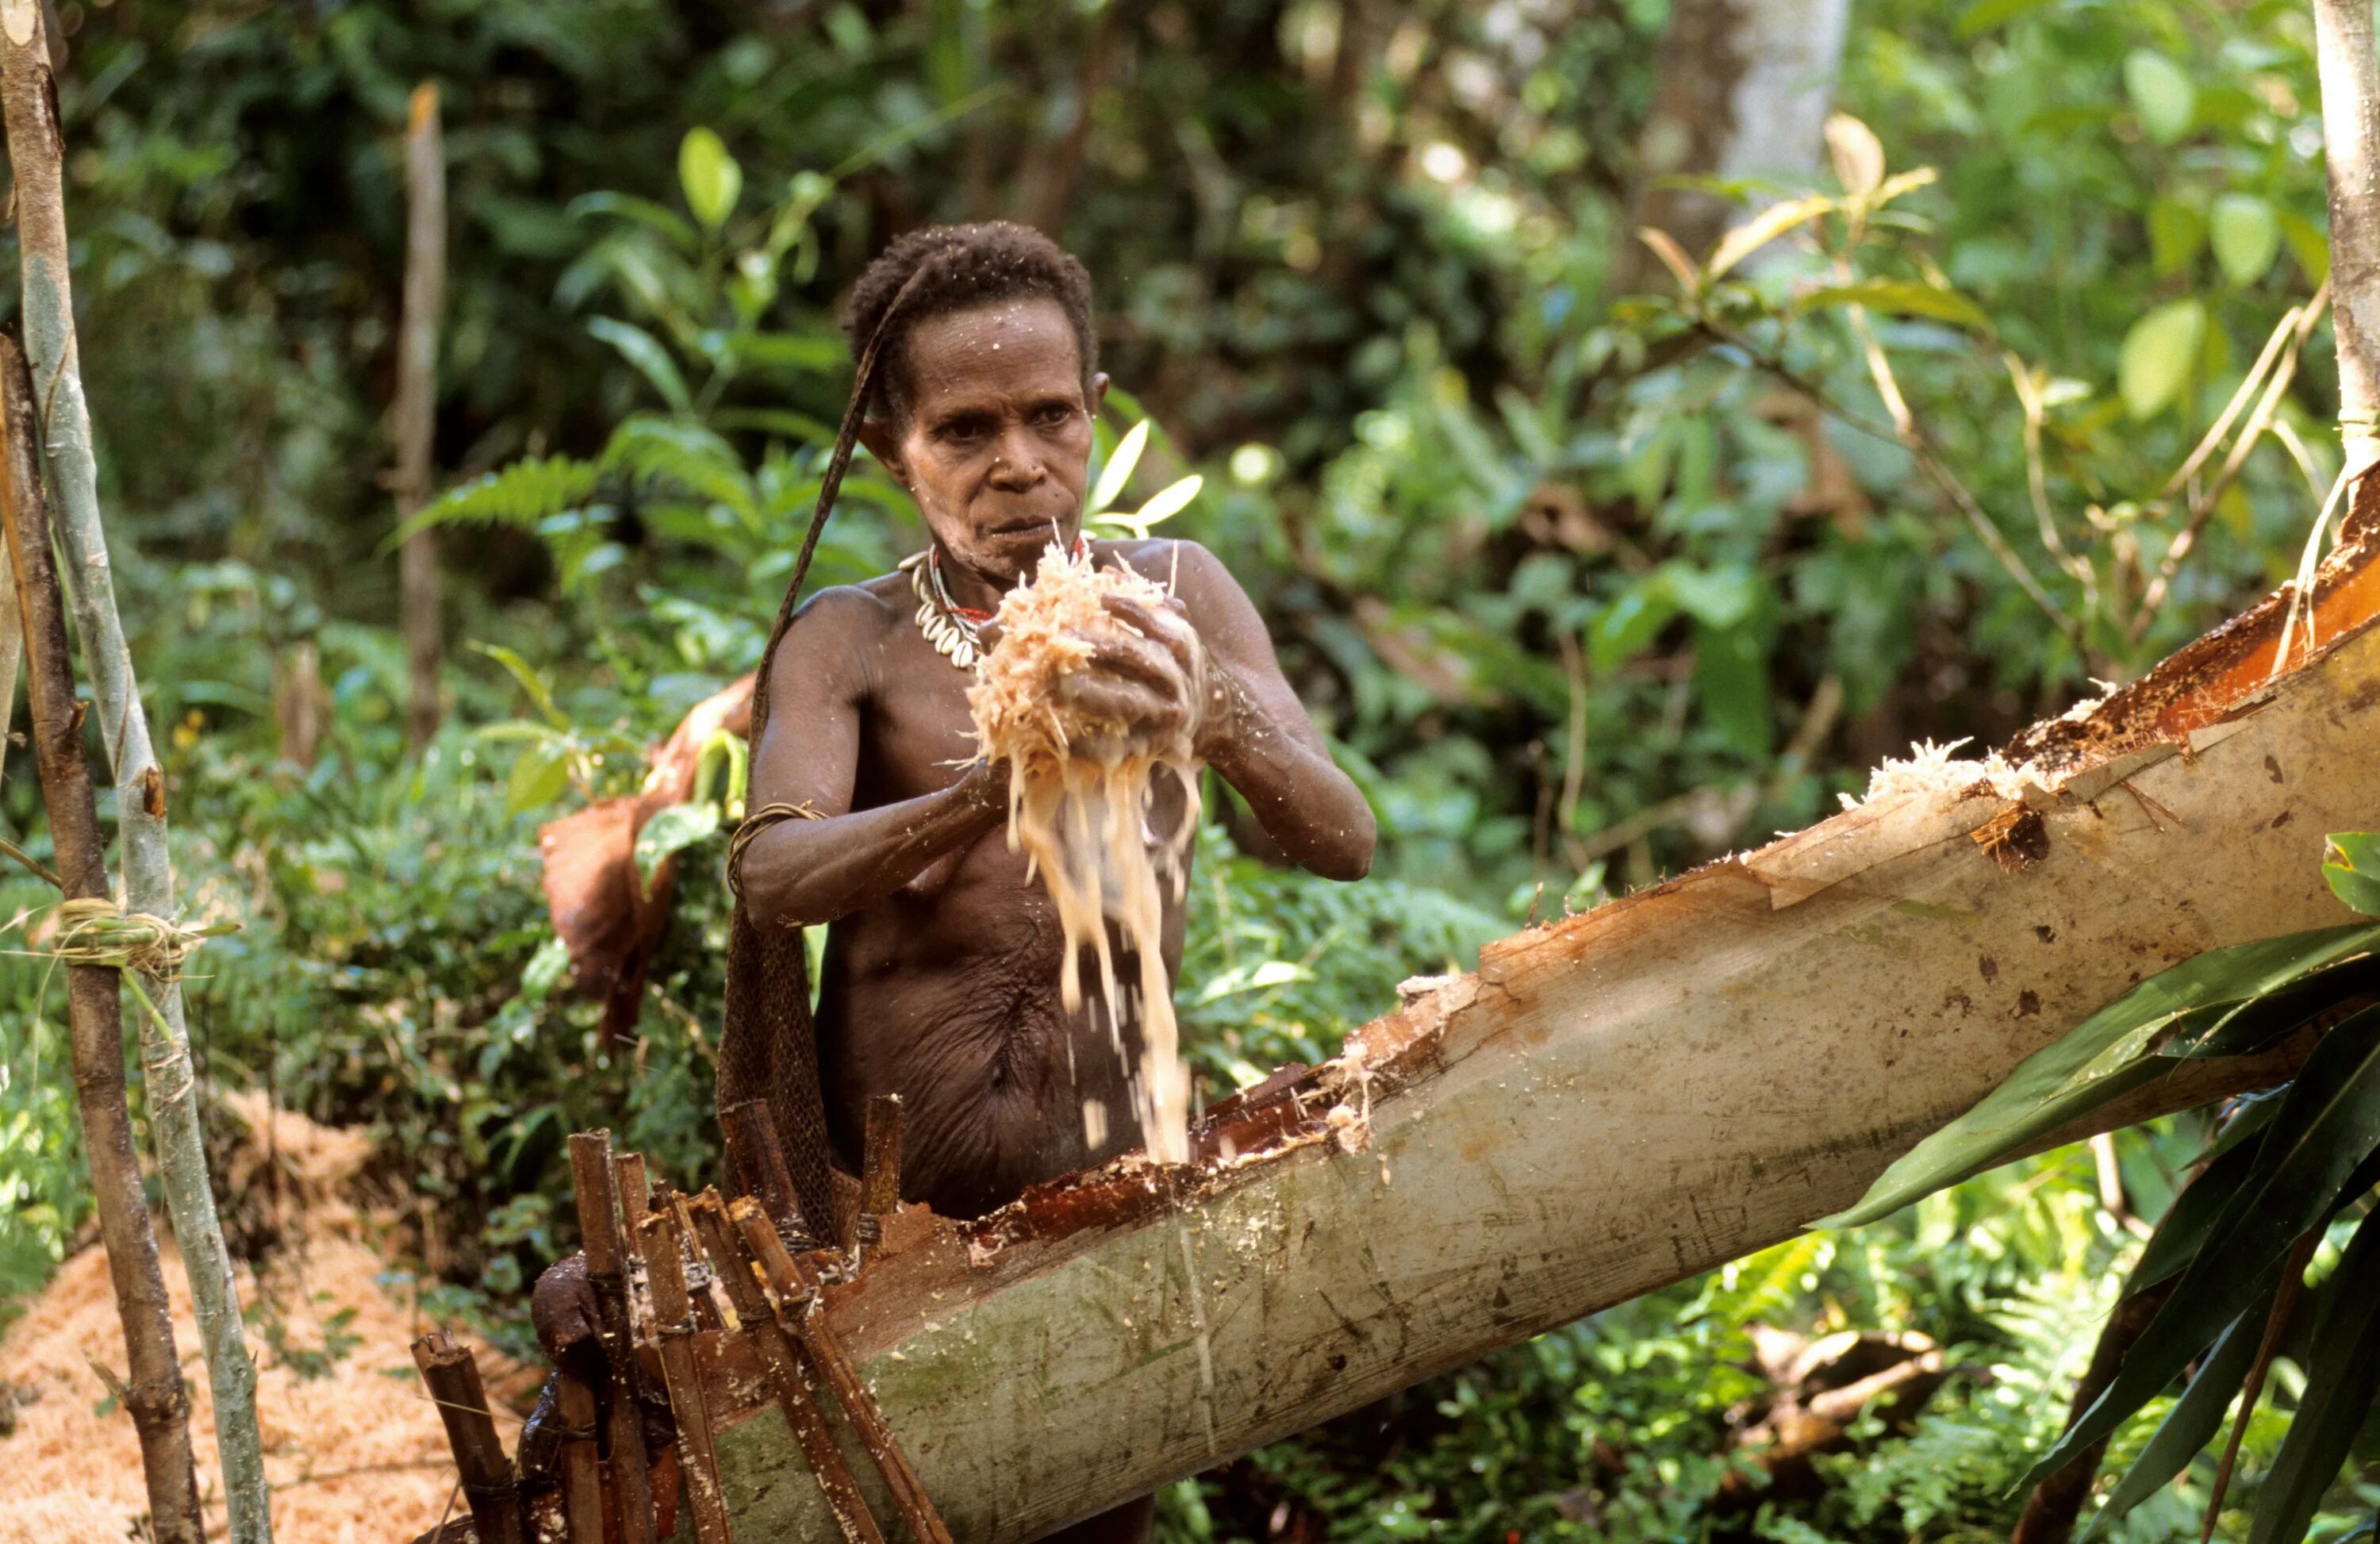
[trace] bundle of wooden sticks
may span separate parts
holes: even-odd
[[[497,1434],[474,1357],[442,1330],[415,1343],[414,1356],[446,1427],[469,1515],[443,1523],[415,1544],[654,1544],[668,1538],[731,1544],[731,1530],[698,1369],[740,1339],[767,1377],[847,1544],[884,1544],[885,1538],[844,1447],[856,1448],[917,1544],[950,1544],[951,1537],[821,1310],[821,1285],[856,1275],[879,1232],[878,1219],[897,1208],[901,1102],[892,1097],[871,1102],[857,1202],[820,1237],[802,1215],[766,1108],[756,1100],[724,1112],[731,1200],[712,1187],[690,1197],[653,1179],[640,1154],[613,1154],[608,1131],[575,1134],[569,1143],[587,1272],[597,1307],[601,1369],[556,1369],[510,1457]]]

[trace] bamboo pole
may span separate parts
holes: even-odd
[[[408,213],[407,243],[399,341],[397,388],[390,419],[396,456],[393,485],[400,527],[429,501],[432,489],[438,338],[444,301],[446,249],[444,164],[437,86],[424,81],[411,93],[405,153]],[[423,530],[407,537],[400,546],[400,622],[407,652],[409,691],[407,723],[408,744],[418,750],[434,736],[443,715],[439,686],[442,653],[440,577],[434,531]]]
[[[162,1544],[202,1544],[203,1529],[188,1427],[188,1409],[153,1229],[142,1192],[125,1081],[119,971],[101,965],[67,966],[72,1058],[84,1142],[132,1380],[119,1394],[139,1435],[154,1538]],[[38,768],[67,899],[108,901],[109,891],[89,767],[84,760],[62,600],[52,553],[50,524],[36,462],[33,399],[22,356],[12,341],[0,336],[0,419],[6,430],[5,468],[0,468],[0,511],[15,579],[9,590],[23,615],[30,663],[28,692]]]
[[[494,1427],[474,1354],[443,1329],[417,1339],[411,1352],[446,1430],[472,1520],[477,1544],[525,1544],[526,1535],[516,1475]]]
[[[115,601],[97,491],[91,426],[79,368],[61,178],[62,140],[38,0],[0,0],[0,96],[14,180],[20,254],[25,349],[42,417],[42,444],[66,562],[62,577],[73,608],[104,743],[114,765],[127,910],[171,920],[176,909],[166,829],[165,778],[154,754]],[[272,1538],[268,1491],[255,1408],[256,1371],[244,1339],[236,1285],[208,1176],[180,986],[170,971],[161,976],[136,969],[132,979],[148,1009],[139,1015],[145,1092],[163,1191],[188,1283],[213,1400],[215,1431],[228,1511],[230,1544],[266,1544]]]
[[[2367,0],[2315,0],[2316,47],[2327,166],[2334,325],[2340,387],[2340,427],[2349,467],[2362,467],[2380,448],[2380,55],[2375,55],[2374,15]]]
[[[697,1329],[693,1303],[686,1289],[674,1217],[648,1210],[638,1223],[650,1288],[665,1382],[675,1422],[683,1470],[691,1504],[697,1544],[732,1544],[702,1390],[696,1372],[693,1341]]]
[[[556,1374],[560,1380],[559,1404],[561,1416],[571,1430],[560,1453],[563,1474],[563,1511],[567,1544],[604,1544],[602,1519],[602,1491],[598,1465],[597,1408],[593,1393],[586,1384],[566,1371]]]

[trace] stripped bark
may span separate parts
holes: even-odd
[[[21,263],[25,349],[41,416],[42,449],[66,562],[62,577],[74,612],[104,743],[114,765],[127,909],[171,920],[177,909],[167,840],[165,777],[155,755],[116,604],[97,492],[90,419],[79,370],[62,186],[62,140],[38,0],[0,0],[0,90],[13,175]],[[268,1491],[255,1408],[256,1371],[245,1342],[232,1268],[208,1176],[179,980],[136,970],[135,982],[148,1003],[139,1016],[146,1098],[160,1177],[190,1290],[213,1401],[215,1432],[228,1509],[230,1544],[264,1544],[271,1537]]]
[[[396,393],[390,418],[396,459],[392,481],[400,526],[430,501],[432,486],[438,338],[444,301],[446,247],[444,166],[437,86],[424,81],[411,93],[405,156],[409,209]],[[443,714],[439,687],[443,648],[439,568],[434,532],[423,529],[407,538],[400,546],[400,622],[407,652],[409,689],[407,721],[408,745],[418,749],[433,737]]]
[[[118,970],[79,963],[67,967],[72,1060],[84,1146],[127,1351],[131,1382],[120,1394],[139,1435],[154,1538],[162,1544],[203,1544],[203,1529],[188,1426],[188,1409],[153,1229],[143,1195],[127,1092]],[[84,759],[63,603],[52,553],[50,521],[40,481],[32,395],[21,353],[11,340],[0,336],[0,422],[6,422],[5,468],[0,468],[0,507],[30,660],[28,691],[38,770],[66,897],[105,900],[110,894],[89,767]]]
[[[1208,1112],[1196,1165],[1160,1169],[1134,1157],[1046,1186],[965,1225],[903,1207],[856,1282],[828,1287],[820,1320],[845,1348],[954,1534],[985,1544],[1026,1539],[1546,1330],[1779,1241],[1856,1199],[1891,1160],[2005,1080],[2012,1068],[2146,975],[2198,952],[2348,919],[2318,871],[2323,833],[2364,824],[2380,799],[2380,535],[2360,518],[2315,588],[2320,646],[2300,668],[2273,676],[2287,602],[2276,598],[2194,645],[2087,717],[2047,723],[2016,743],[2029,783],[2014,799],[1960,784],[1880,798],[1797,835],[1484,949],[1477,973],[1415,991],[1404,1008],[1358,1031],[1334,1062]],[[717,1449],[739,1537],[832,1537],[815,1489],[780,1482],[801,1457],[747,1358],[712,1387]],[[2044,1147],[2292,1076],[2304,1039],[2265,1057],[2191,1063],[2040,1144]]]

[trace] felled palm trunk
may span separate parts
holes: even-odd
[[[1761,850],[1486,948],[1478,973],[1437,985],[1354,1035],[1341,1060],[1209,1112],[1196,1165],[1159,1171],[1130,1161],[1056,1184],[964,1227],[911,1208],[892,1220],[861,1280],[831,1291],[829,1314],[957,1538],[983,1544],[1026,1538],[1561,1323],[1779,1241],[1855,1199],[1892,1158],[1997,1085],[2015,1064],[2139,979],[2195,952],[2342,920],[2317,871],[2325,831],[2369,825],[2380,808],[2380,576],[2368,509],[2321,586],[2315,653],[2300,642],[2273,679],[2281,614],[2273,602],[2207,638],[2087,718],[2046,723],[2017,742],[2032,784],[2017,800],[1979,786],[1925,789],[1874,802]],[[709,1398],[738,1537],[835,1538],[766,1381],[731,1356]],[[2287,1076],[2289,1053],[2254,1062],[2195,1063],[2102,1115],[2116,1125]]]

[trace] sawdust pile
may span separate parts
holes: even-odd
[[[1180,896],[1198,811],[1195,762],[1186,731],[1165,745],[1128,746],[1123,725],[1089,715],[1063,701],[1060,683],[1091,659],[1090,638],[1129,631],[1102,603],[1110,596],[1126,597],[1160,611],[1169,600],[1163,588],[1132,572],[1099,568],[1052,545],[1044,554],[1033,582],[1008,593],[996,614],[1001,635],[968,698],[983,754],[1012,763],[1009,841],[1026,853],[1057,906],[1066,941],[1061,994],[1070,1012],[1083,1003],[1080,954],[1088,945],[1098,962],[1112,1045],[1123,1056],[1115,964],[1107,924],[1112,920],[1138,962],[1133,1000],[1143,1032],[1143,1055],[1131,1085],[1151,1158],[1187,1162],[1188,1076],[1178,1053],[1176,1025],[1161,948],[1163,883]],[[1186,807],[1178,829],[1162,834],[1149,831],[1153,780],[1161,771],[1180,780]],[[1105,1111],[1086,1100],[1085,1134],[1096,1148],[1105,1137]]]
[[[409,1357],[416,1317],[382,1280],[395,1266],[373,1244],[386,1227],[346,1199],[371,1145],[359,1134],[325,1128],[289,1112],[271,1112],[262,1095],[231,1095],[225,1101],[249,1130],[224,1176],[231,1192],[251,1200],[269,1166],[278,1174],[283,1236],[260,1281],[244,1267],[239,1286],[260,1368],[259,1406],[277,1537],[314,1544],[392,1544],[434,1526],[455,1481],[441,1426]],[[0,1544],[115,1544],[148,1534],[139,1449],[130,1418],[113,1404],[93,1364],[122,1373],[126,1355],[103,1249],[95,1242],[66,1261],[29,1310],[0,1337],[0,1396],[16,1404],[14,1432],[0,1439]],[[209,1388],[180,1263],[162,1216],[158,1227],[176,1337],[192,1398],[190,1429],[212,1538],[225,1527]],[[536,1375],[477,1345],[493,1395],[513,1392]]]

